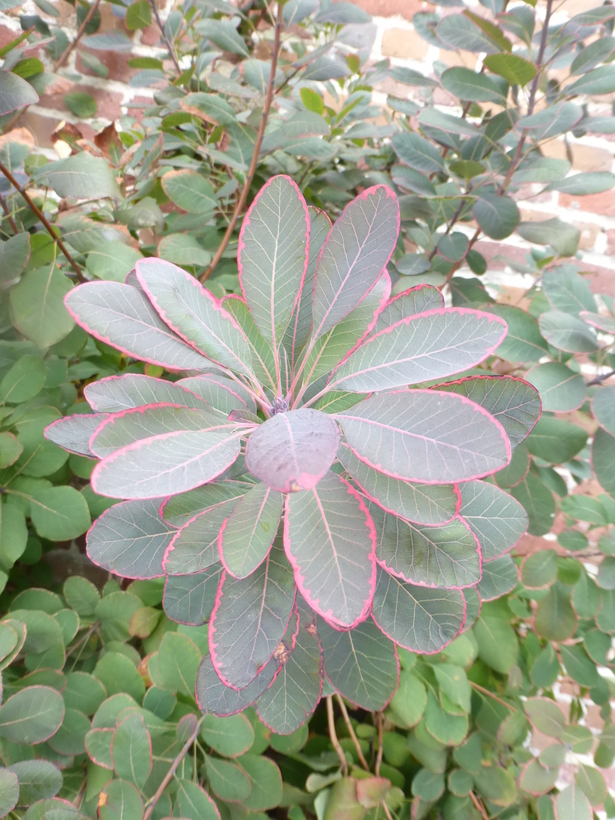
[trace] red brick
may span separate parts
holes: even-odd
[[[98,51],[85,49],[80,45],[80,49],[88,52],[99,59],[108,68],[108,79],[123,82],[127,82],[136,71],[128,66],[128,61],[132,55],[128,52]],[[87,76],[97,76],[95,72],[87,68],[84,64],[79,53],[77,53],[76,65],[77,71]]]
[[[563,207],[573,207],[577,206],[582,211],[609,216],[615,216],[615,190],[611,190],[603,193],[579,197],[561,193],[559,196],[559,204]]]
[[[122,98],[121,94],[102,89],[76,85],[70,90],[89,94],[95,99],[98,107],[97,116],[112,120],[119,118],[122,114],[121,108]],[[69,110],[64,100],[64,92],[50,95],[48,94],[42,96],[40,102],[42,106],[68,112]]]
[[[412,20],[412,18],[417,11],[426,10],[432,10],[434,6],[431,6],[418,0],[352,0],[356,5],[374,16],[386,17],[390,17],[398,15],[408,20]]]

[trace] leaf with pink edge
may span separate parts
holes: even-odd
[[[209,358],[232,370],[251,376],[251,352],[246,339],[238,324],[211,293],[202,286],[197,279],[172,263],[155,258],[140,259],[136,264],[136,275],[148,298],[162,319],[174,332]]]
[[[239,238],[238,255],[239,278],[243,294],[256,324],[264,338],[270,342],[274,351],[278,349],[300,296],[308,262],[308,253],[310,222],[307,206],[299,189],[289,176],[280,175],[270,179],[257,195],[243,220]]]
[[[50,424],[45,430],[45,438],[70,452],[89,457],[95,457],[89,445],[90,439],[102,423],[110,416],[106,413],[97,413],[93,414],[79,413],[71,416],[66,416]]]
[[[298,600],[297,605],[299,613],[299,625],[294,647],[291,652],[281,659],[283,664],[279,673],[272,685],[256,700],[255,708],[262,721],[277,734],[287,735],[297,730],[313,713],[320,699],[322,688],[322,666],[320,640],[318,635],[315,616],[304,601]]]
[[[160,577],[164,574],[162,567],[162,558],[176,530],[165,522],[159,514],[160,499],[148,499],[128,501],[114,505],[99,516],[87,535],[87,553],[93,563],[115,574],[126,577],[143,579]]]
[[[527,531],[528,517],[522,505],[508,494],[492,484],[480,480],[460,483],[461,503],[460,513],[480,542],[484,562],[489,562],[510,551]]]
[[[390,299],[378,316],[375,331],[377,333],[409,317],[444,307],[444,300],[441,293],[437,288],[427,285],[420,285],[402,292]]]
[[[359,459],[346,444],[342,443],[338,452],[338,459],[364,494],[384,510],[412,522],[432,526],[444,524],[451,520],[457,513],[460,501],[458,489],[452,485],[432,485],[418,484],[390,477],[374,469]]]
[[[119,349],[128,355],[173,370],[205,369],[210,364],[207,359],[177,336],[162,320],[142,291],[129,285],[106,281],[85,283],[71,290],[65,298],[65,305],[77,323],[96,338]]]
[[[481,578],[482,562],[479,543],[468,525],[461,518],[455,518],[448,523],[434,527],[417,526],[385,512],[371,502],[369,509],[377,532],[376,560],[387,572],[412,584],[433,588],[446,589],[474,586]]]
[[[383,710],[395,693],[399,680],[399,665],[395,645],[384,637],[371,618],[349,631],[337,631],[319,618],[317,624],[317,629],[321,640],[325,674],[332,685],[345,698],[360,707],[370,711],[378,711]]]
[[[501,423],[514,449],[527,437],[540,417],[541,409],[541,401],[537,390],[523,379],[507,376],[474,376],[435,386],[439,392],[452,392],[464,396],[482,407]]]
[[[118,413],[109,414],[96,429],[90,438],[90,449],[98,458],[104,458],[125,447],[152,437],[183,430],[198,431],[220,426],[226,422],[225,416],[204,405],[202,409],[189,408],[171,404],[153,404],[134,408]]]
[[[313,206],[308,206],[310,220],[309,241],[309,258],[299,302],[296,305],[284,338],[284,345],[291,353],[291,361],[294,365],[299,355],[309,338],[312,325],[312,298],[315,270],[320,253],[331,227],[331,221],[325,212]]]
[[[203,572],[182,576],[167,576],[166,580],[162,605],[165,613],[171,620],[193,626],[199,626],[209,620],[215,604],[216,595],[223,569],[222,564],[217,562]]]
[[[217,494],[218,502],[206,508],[189,519],[173,537],[163,558],[163,568],[165,573],[171,576],[179,575],[184,576],[203,571],[217,562],[219,557],[218,548],[219,533],[225,520],[232,512],[238,503],[241,496],[226,492]],[[171,503],[175,502],[175,509],[179,500],[172,499]],[[206,497],[211,498],[213,494],[207,493]],[[200,491],[200,497],[206,494]],[[172,522],[177,519],[165,519]],[[167,515],[165,506],[164,511]]]
[[[239,498],[255,485],[251,481],[221,479],[216,481],[168,498],[161,505],[161,514],[166,521],[176,528],[181,528],[197,515],[205,512],[220,503]],[[230,514],[231,506],[226,514]]]
[[[84,390],[85,398],[93,409],[98,412],[115,413],[146,405],[164,403],[200,409],[204,409],[203,400],[189,390],[176,383],[139,374],[130,374],[118,376],[112,376],[98,380],[87,385]]]
[[[332,416],[310,408],[301,408],[297,410],[276,414],[255,430],[248,441],[246,448],[246,464],[251,473],[272,488],[281,492],[294,492],[313,488],[326,473],[334,460],[339,446],[340,437],[339,430]]]
[[[407,317],[373,335],[352,352],[334,373],[330,383],[331,388],[361,392],[389,389],[434,380],[466,370],[480,363],[497,348],[506,335],[507,327],[503,320],[488,313],[467,308],[441,308],[417,315]]]
[[[274,656],[246,687],[238,690],[227,686],[221,681],[215,670],[210,656],[206,656],[201,662],[197,673],[196,686],[197,701],[202,712],[215,714],[221,716],[227,716],[238,713],[254,702],[256,698],[260,696],[273,681],[278,673],[279,665]]]
[[[433,654],[439,652],[459,634],[465,622],[465,601],[461,590],[445,590],[431,589],[406,583],[390,575],[379,568],[372,613],[375,622],[386,635],[398,644],[410,651],[425,654]]]
[[[372,288],[385,268],[396,246],[399,229],[399,208],[396,197],[389,187],[378,185],[364,191],[347,206],[331,230],[324,245],[316,267],[312,304],[313,324],[312,339],[316,340],[331,329],[354,309]]]
[[[260,482],[244,495],[221,527],[218,538],[218,550],[225,568],[234,578],[245,578],[257,569],[268,554],[277,532],[283,509],[283,495]]]
[[[234,410],[238,410],[256,412],[256,407],[254,399],[243,385],[232,381],[221,374],[208,374],[182,379],[178,383],[181,387],[194,393],[212,407],[228,416]]]
[[[362,500],[356,491],[337,474],[330,472],[311,490],[288,495],[286,501],[284,532],[284,543],[287,555],[294,568],[297,586],[312,608],[331,623],[343,628],[352,627],[367,617],[372,600],[375,582],[375,533],[372,521]]]
[[[336,414],[349,445],[358,458],[374,468],[392,477],[431,484],[448,483],[479,478],[500,470],[509,463],[511,454],[509,441],[500,423],[478,405],[461,396],[428,390],[389,392],[372,396],[345,411]]]
[[[91,476],[92,488],[99,494],[117,498],[155,498],[187,491],[214,479],[226,470],[238,457],[240,450],[240,438],[246,433],[234,424],[223,424],[216,428],[194,431],[179,430],[136,442],[113,453],[98,464]]]
[[[602,386],[594,395],[592,399],[592,409],[594,416],[600,425],[610,435],[615,436],[615,387],[611,386]]]
[[[209,641],[211,658],[218,675],[225,684],[237,688],[245,687],[251,682],[271,658],[284,635],[295,602],[295,587],[291,569],[280,545],[274,544],[267,558],[255,572],[245,579],[236,579],[226,573],[222,575],[215,605],[209,624]]]

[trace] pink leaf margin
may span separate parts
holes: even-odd
[[[306,223],[305,235],[306,239],[305,260],[303,273],[291,314],[291,318],[300,303],[303,288],[309,262],[310,224],[310,218],[307,204],[298,186],[290,176],[281,174],[271,178],[258,192],[244,217],[238,238],[237,261],[239,282],[244,302],[248,304],[243,281],[244,263],[242,256],[246,246],[244,240],[245,230],[251,221],[251,216],[261,197],[270,186],[278,179],[285,179],[296,192],[303,209]],[[277,350],[278,345],[274,344],[273,348],[274,356],[279,357]],[[272,339],[276,339],[272,316]]]
[[[488,412],[478,404],[459,394],[453,393],[448,394],[454,396],[465,404],[470,405],[475,412],[486,417],[497,429],[505,445],[508,459],[507,464],[496,469],[470,476],[461,480],[456,480],[456,484],[491,476],[509,464],[512,454],[512,450],[510,442],[501,423]],[[351,446],[347,445],[356,457],[361,461],[379,472],[396,479],[430,485],[450,484],[450,481],[416,479],[404,477],[399,474],[384,470],[381,465],[377,465],[361,455]],[[432,395],[434,391],[430,389],[415,389],[410,390],[403,390],[391,391],[387,394],[392,396],[401,393],[426,393]],[[345,413],[338,413],[336,417],[343,418]],[[356,419],[361,417],[352,416],[348,418]]]
[[[94,385],[96,386],[105,385],[114,382],[137,378],[162,385],[166,388],[170,383],[169,381],[140,374],[132,374],[114,375],[100,379],[85,386],[84,391],[84,395],[87,401],[94,412],[100,412],[111,413],[124,411],[98,411],[96,404],[96,400],[92,401],[88,394],[92,391],[88,389]],[[202,401],[205,406],[208,407],[208,403],[188,389],[184,387],[178,382],[171,382],[175,387],[179,387],[188,394]]]
[[[358,501],[360,510],[364,516],[364,522],[368,530],[371,542],[371,548],[369,559],[372,565],[372,574],[370,580],[370,591],[359,616],[350,624],[345,624],[333,616],[331,610],[324,610],[320,605],[319,600],[315,598],[305,584],[305,579],[301,572],[300,566],[292,552],[288,520],[288,494],[285,501],[283,532],[283,542],[286,555],[293,569],[296,585],[299,591],[312,610],[322,617],[335,631],[349,631],[365,620],[370,614],[376,586],[377,566],[375,554],[377,541],[375,526],[363,499],[356,489],[340,476],[337,477],[345,485],[348,494],[352,496]]]
[[[433,589],[461,590],[466,588],[475,587],[478,582],[443,587],[405,577],[402,573],[396,571],[389,567],[385,561],[376,556],[376,560],[380,567],[390,575],[414,586],[418,586]],[[479,561],[479,570],[482,578],[483,562],[482,547],[476,534],[473,532],[468,523],[461,515],[457,514],[450,521],[457,520],[461,522],[466,530],[470,533],[476,543],[476,550]]]

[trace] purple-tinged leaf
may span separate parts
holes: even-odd
[[[90,448],[95,457],[104,458],[121,449],[136,442],[164,434],[168,434],[183,430],[188,431],[197,431],[217,427],[226,423],[225,416],[203,404],[202,409],[189,408],[171,404],[152,404],[108,415],[95,430],[90,439]]]
[[[303,384],[310,384],[330,372],[373,330],[380,312],[388,300],[391,290],[391,281],[388,272],[384,271],[378,281],[357,307],[353,310],[333,328],[319,338],[310,351],[303,369]]]
[[[171,576],[198,573],[210,567],[219,561],[218,544],[219,532],[224,522],[239,502],[240,496],[229,495],[225,499],[197,514],[181,527],[175,534],[164,556],[163,565],[165,573]],[[175,515],[171,515],[170,521],[176,521]]]
[[[308,262],[310,221],[307,205],[296,183],[289,176],[279,175],[272,178],[261,188],[245,216],[239,236],[238,253],[239,280],[245,300],[259,330],[275,351],[279,348],[295,307],[299,300]]]
[[[431,484],[456,482],[479,478],[497,471],[509,463],[511,455],[510,443],[500,423],[481,407],[462,396],[426,390],[389,392],[373,396],[334,417],[339,420],[349,446],[359,458],[370,466],[392,477]]]
[[[309,258],[300,298],[295,308],[284,338],[284,345],[291,353],[291,361],[293,366],[298,359],[299,355],[309,338],[312,325],[312,298],[315,270],[320,253],[331,227],[331,221],[325,212],[313,206],[307,206],[310,218],[309,247]]]
[[[275,538],[283,509],[283,495],[260,482],[245,494],[223,524],[218,535],[218,550],[225,569],[231,576],[241,579],[246,577],[256,570],[267,556]]]
[[[243,385],[234,382],[222,375],[208,374],[183,379],[176,383],[183,388],[192,392],[212,407],[222,412],[227,416],[234,410],[248,410],[256,413],[256,406],[253,398]]]
[[[609,334],[615,333],[615,319],[609,316],[588,311],[581,311],[578,316],[589,325],[599,330]]]
[[[455,485],[428,485],[412,483],[401,479],[396,479],[379,472],[357,458],[348,445],[342,443],[338,452],[338,459],[365,495],[382,509],[390,513],[419,524],[435,526],[444,524],[451,520],[459,510],[460,498],[459,491]]]
[[[181,576],[167,576],[165,584],[162,606],[167,616],[176,622],[194,626],[200,626],[208,620],[214,607],[216,595],[223,567],[220,563],[216,563],[204,572]]]
[[[98,412],[114,413],[150,404],[167,403],[198,409],[204,409],[203,400],[193,393],[176,383],[139,374],[127,374],[119,376],[112,376],[98,380],[87,385],[84,390],[85,398],[93,409]]]
[[[85,283],[71,290],[65,298],[65,305],[76,322],[94,337],[118,349],[129,356],[173,370],[201,370],[210,366],[208,360],[174,334],[162,320],[142,291],[129,285],[107,281]]]
[[[463,596],[465,600],[466,608],[466,618],[460,634],[468,631],[481,614],[482,604],[481,600],[476,590],[476,587],[469,587],[462,590]]]
[[[294,568],[296,584],[312,608],[330,623],[343,628],[350,628],[365,619],[369,612],[375,584],[375,533],[373,523],[364,503],[355,489],[337,474],[329,472],[313,490],[287,495],[284,528],[284,542],[286,553]]]
[[[45,428],[44,434],[47,439],[72,453],[93,458],[95,454],[90,450],[89,442],[93,434],[108,417],[108,413],[83,414],[79,413],[59,419]]]
[[[174,332],[209,358],[230,369],[251,376],[251,355],[249,346],[239,325],[212,294],[202,286],[196,278],[173,264],[156,258],[140,259],[136,264],[136,275],[147,296],[162,319]]]
[[[436,309],[444,309],[444,302],[441,292],[436,288],[429,285],[420,285],[409,289],[391,298],[379,315],[376,326],[375,331],[378,332],[397,323],[403,319]]]
[[[378,568],[378,577],[372,612],[372,617],[381,630],[396,643],[410,651],[425,654],[433,654],[439,652],[459,634],[465,622],[465,600],[461,590],[443,590],[431,589],[406,583]]]
[[[354,704],[369,711],[382,711],[396,692],[399,680],[399,664],[396,649],[393,643],[385,639],[371,618],[349,631],[337,631],[319,618],[317,627],[321,642],[326,676],[335,689],[345,698]]]
[[[484,565],[482,578],[476,589],[482,602],[486,602],[494,600],[509,593],[516,587],[518,579],[517,567],[514,561],[510,555],[504,555]]]
[[[112,573],[126,577],[143,579],[161,577],[164,573],[162,567],[162,558],[176,530],[164,521],[159,514],[160,499],[148,499],[123,502],[110,507],[97,518],[87,535],[87,553],[93,563]]]
[[[267,558],[252,575],[244,579],[235,579],[226,573],[222,575],[215,605],[209,624],[209,644],[212,661],[218,675],[225,685],[240,689],[248,685],[265,666],[276,650],[285,633],[294,606],[295,590],[292,571],[284,554],[282,546],[274,544]]]
[[[240,450],[240,440],[246,430],[229,423],[214,429],[199,431],[188,431],[182,430],[139,441],[113,453],[98,464],[91,475],[92,488],[99,494],[117,498],[156,498],[186,491],[213,480],[228,468],[238,457]]]
[[[252,369],[260,384],[272,390],[277,393],[276,363],[273,351],[269,343],[263,337],[257,327],[246,303],[239,296],[229,295],[223,300],[222,305],[235,319],[242,329],[251,351],[252,363]]]
[[[528,526],[528,516],[521,504],[505,492],[492,484],[481,481],[469,481],[459,485],[461,496],[460,514],[475,534],[481,546],[484,562],[490,562],[511,550],[526,531]]]
[[[373,335],[360,345],[337,369],[330,382],[330,388],[360,392],[389,389],[433,380],[463,371],[480,363],[498,347],[506,334],[506,323],[494,315],[467,308],[441,308],[417,315],[407,317]]]
[[[252,482],[221,480],[197,488],[188,492],[167,498],[161,506],[161,513],[164,519],[174,527],[181,528],[197,515],[204,512],[217,505],[232,499],[237,500],[254,486]],[[232,512],[233,507],[227,507],[226,517]]]
[[[396,196],[391,189],[383,185],[377,185],[366,190],[348,205],[329,233],[316,266],[312,306],[313,322],[312,339],[316,340],[345,318],[362,300],[374,285],[385,268],[395,248],[399,230],[399,208]]]
[[[376,560],[388,573],[415,585],[440,589],[461,588],[475,585],[481,579],[482,561],[479,543],[467,524],[459,517],[444,525],[433,527],[419,527],[387,513],[372,503],[369,507],[377,532]]]
[[[223,717],[229,716],[240,712],[253,703],[255,699],[261,695],[274,680],[280,668],[277,660],[274,656],[249,684],[244,688],[239,690],[226,686],[220,679],[215,671],[210,655],[202,659],[197,673],[196,686],[196,697],[199,707],[204,714],[210,713]]]
[[[315,616],[304,601],[298,599],[297,606],[299,617],[298,631],[294,648],[290,654],[281,659],[283,663],[280,672],[273,683],[256,701],[255,708],[261,720],[275,733],[285,735],[290,734],[300,728],[313,713],[320,699],[322,688],[322,662],[320,640],[318,635]]]
[[[520,378],[508,376],[473,376],[439,385],[434,388],[441,392],[452,392],[464,396],[482,407],[501,423],[510,441],[513,448],[523,441],[529,434],[540,417],[541,411],[541,402],[539,393],[532,385]]]
[[[276,414],[255,430],[249,439],[246,448],[246,465],[251,473],[272,488],[281,492],[294,492],[313,488],[326,473],[334,460],[339,446],[340,436],[337,425],[331,416],[311,408],[301,408],[297,410]]]

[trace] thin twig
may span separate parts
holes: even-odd
[[[613,369],[608,372],[599,376],[595,377],[595,378],[588,382],[588,386],[592,386],[595,385],[600,384],[615,374],[615,369]]]
[[[478,691],[494,700],[510,710],[515,713],[519,711],[518,709],[497,696],[488,690],[479,685],[472,681],[469,681],[471,686]]]
[[[343,717],[354,745],[356,749],[359,760],[364,769],[369,772],[370,770],[361,748],[360,744],[353,727],[347,710],[342,698],[339,694],[336,694],[336,698],[340,707]]]
[[[345,777],[348,772],[348,764],[343,750],[339,742],[336,731],[332,696],[327,696],[326,699],[328,725],[329,733],[332,744],[339,758],[342,773]]]
[[[90,7],[78,30],[75,38],[64,51],[56,62],[54,70],[56,71],[66,64],[71,53],[75,49],[86,30],[88,24],[96,12],[101,1],[102,0],[94,0],[94,3]]]
[[[146,810],[143,816],[142,820],[150,820],[155,807],[160,798],[171,781],[178,767],[192,746],[197,737],[202,722],[204,718],[201,718],[197,723],[193,732],[182,748],[178,755],[177,755],[168,771],[155,793],[148,803]]]
[[[156,0],[150,0],[150,4],[157,24],[159,28],[177,72],[181,76],[182,70],[174,51],[172,43],[167,34],[165,26],[161,19],[156,3]]]
[[[280,48],[280,40],[283,20],[282,15],[283,10],[282,3],[278,3],[277,17],[274,32],[274,39],[269,79],[260,123],[254,147],[252,158],[243,188],[233,214],[221,243],[211,263],[201,276],[199,281],[204,282],[209,278],[222,257],[234,231],[238,218],[246,203],[252,181],[256,172],[260,151],[273,98],[278,59]]]
[[[484,820],[489,820],[488,814],[486,812],[485,808],[471,790],[469,796],[472,802],[475,807],[479,812]]]
[[[4,197],[0,194],[0,205],[6,216],[10,226],[16,236],[19,231],[13,216],[6,202]]]
[[[375,772],[376,776],[380,776],[380,771],[383,755],[383,716],[382,712],[376,713],[376,718],[378,737],[378,747],[375,765]]]
[[[66,248],[62,240],[56,233],[51,224],[26,191],[19,184],[11,172],[0,161],[0,171],[20,194],[24,199],[29,207],[41,222],[48,232],[73,269],[80,281],[86,281],[83,275],[80,267]]]

